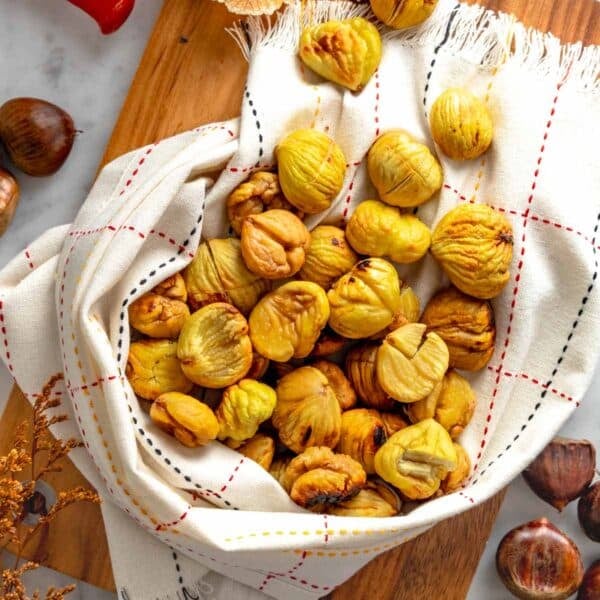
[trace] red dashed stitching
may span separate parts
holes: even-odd
[[[200,133],[206,130],[209,132],[218,130],[222,130],[227,132],[232,138],[236,137],[235,133],[230,129],[223,126],[206,125],[195,128],[193,131],[196,133]]]
[[[528,218],[533,221],[540,222],[547,225],[550,225],[558,229],[563,229],[569,232],[571,232],[581,237],[586,241],[590,243],[593,241],[582,232],[574,229],[573,227],[569,226],[529,213]],[[488,204],[492,208],[502,213],[514,215],[521,217],[525,217],[526,216],[524,212],[520,212],[513,209],[509,209]],[[474,199],[468,199],[456,189],[445,183],[443,187],[454,193],[462,201],[467,201],[471,203],[475,203]],[[596,245],[596,249],[600,249],[600,245]]]
[[[376,71],[374,76],[375,82],[375,89],[376,93],[375,98],[374,114],[375,130],[375,137],[378,137],[380,135],[379,116],[380,91],[379,73],[380,72]]]
[[[239,469],[243,463],[245,459],[246,458],[242,458],[234,469],[232,473],[229,477],[226,484],[221,487],[220,492],[223,493],[234,478]]]
[[[147,149],[142,157],[138,162],[135,168],[132,172],[129,178],[126,182],[125,185],[118,195],[123,196],[132,183],[134,178],[136,177],[139,172],[139,168],[145,163],[146,157],[151,154],[158,144],[154,144]]]
[[[187,516],[188,512],[191,508],[191,506],[188,506],[187,510],[182,513],[178,518],[170,522],[160,523],[155,527],[155,531],[160,531],[176,525],[182,522]]]
[[[275,575],[271,573],[268,573],[267,576],[266,576],[258,589],[260,591],[261,591],[265,588],[269,581],[275,577]]]
[[[324,519],[324,525],[325,531],[324,538],[324,542],[327,544],[329,540],[328,527],[327,515],[323,515]]]
[[[475,504],[475,500],[470,496],[461,491],[460,490],[459,495],[460,495],[466,499],[472,504]]]
[[[84,391],[93,388],[97,387],[102,384],[111,381],[116,380],[119,376],[113,375],[105,377],[101,377],[94,381],[94,382],[76,387],[71,387],[71,384],[67,385],[67,390],[72,394],[79,391]],[[122,376],[121,379],[125,379]]]
[[[533,180],[530,193],[527,199],[527,208],[523,214],[523,233],[521,239],[521,245],[515,278],[515,284],[512,291],[512,296],[511,307],[506,330],[502,352],[500,358],[500,364],[498,368],[489,406],[488,413],[482,435],[479,452],[478,452],[472,472],[475,473],[479,466],[479,461],[483,455],[483,451],[487,442],[487,436],[489,432],[489,424],[491,420],[497,394],[500,388],[501,373],[503,369],[504,362],[510,342],[510,338],[516,303],[519,290],[520,276],[523,267],[526,244],[526,227],[530,209],[532,203],[539,174],[539,168],[536,168],[534,172]],[[557,87],[557,92],[553,100],[551,110],[551,117],[553,116],[559,96],[560,84]],[[552,123],[552,118],[547,121],[543,138],[545,143],[548,138],[548,133]],[[545,149],[544,145],[540,150],[540,156],[537,161],[538,167],[541,163],[541,156]]]
[[[3,344],[8,367],[10,372],[14,374],[14,369],[11,360],[11,354],[9,348],[6,326],[3,310],[3,301],[0,300],[0,329],[2,333],[3,339]]]
[[[162,537],[163,541],[168,544],[183,551],[183,550],[200,557],[204,558],[221,565],[241,569],[248,570],[248,567],[222,561],[220,561],[195,549],[188,546],[184,546],[166,537]],[[266,579],[270,580],[276,577],[282,577],[290,579],[317,590],[319,589],[324,591],[331,590],[331,586],[320,586],[311,583],[304,579],[300,579],[297,577],[288,573],[282,573],[268,572],[265,578]],[[303,560],[305,557],[305,553],[303,553]]]
[[[33,263],[32,260],[29,249],[27,248],[25,251],[25,256],[28,262],[28,264],[29,268],[33,270],[35,268]]]
[[[166,233],[152,229],[147,233],[142,232],[130,225],[122,225],[118,227],[111,224],[98,228],[94,229],[74,230],[69,232],[70,236],[78,237],[95,234],[107,230],[114,232],[127,231],[134,233],[143,240],[150,235],[155,235],[160,238],[165,240],[170,244],[174,246],[181,252],[185,251],[185,247],[169,236]],[[191,252],[187,252],[187,256],[190,258],[194,258],[195,254]]]
[[[502,371],[500,374],[507,377],[518,378],[529,381],[534,384],[546,389],[555,395],[559,396],[560,398],[568,400],[570,402],[574,401],[573,397],[562,392],[555,388],[550,388],[547,383],[544,383],[538,379],[526,373],[514,373],[507,371]],[[488,365],[488,370],[498,373],[498,368]],[[579,402],[577,400],[575,405],[579,406]]]
[[[344,222],[347,217],[350,205],[353,195],[353,191],[356,175],[359,169],[355,169],[353,176],[348,188],[348,192],[347,196],[345,200],[345,207],[342,215],[342,219]]]
[[[227,171],[234,173],[245,173],[249,171],[252,171],[264,169],[268,170],[272,169],[277,165],[273,164],[258,164],[254,165],[245,167],[228,167]]]

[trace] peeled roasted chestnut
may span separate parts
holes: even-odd
[[[64,110],[55,105],[43,100],[34,98],[13,98],[0,107],[0,137],[13,163],[22,171],[33,176],[44,176],[53,174],[61,167],[71,151],[76,132],[72,119]]]
[[[595,450],[592,444],[586,440],[577,440],[558,437],[549,443],[523,473],[523,477],[530,487],[537,495],[560,511],[570,502],[579,497],[589,485],[595,475]]]
[[[546,519],[542,518],[517,527],[506,534],[500,543],[496,555],[496,566],[501,579],[509,591],[515,596],[524,600],[565,600],[579,588],[583,578],[583,566],[580,552],[573,541]]]
[[[587,536],[594,541],[600,542],[600,480],[587,489],[578,502],[578,517],[580,525]]]
[[[600,600],[600,560],[596,560],[587,570],[584,575],[583,581],[578,593],[577,600]]]

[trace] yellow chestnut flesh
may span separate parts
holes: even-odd
[[[232,305],[224,303],[216,303],[208,305],[193,313],[184,325],[178,341],[177,352],[184,374],[196,384],[209,388],[222,388],[237,382],[245,376],[252,364],[252,347],[248,333],[248,324],[242,314]]]
[[[276,153],[278,164],[280,184],[285,196],[292,205],[307,214],[318,213],[328,208],[341,190],[346,170],[346,160],[341,149],[336,142],[323,133],[313,129],[295,130],[281,141],[276,148]]]
[[[375,26],[364,18],[357,17],[340,21],[330,21],[305,28],[302,33],[299,46],[299,56],[306,65],[321,76],[354,91],[359,91],[365,86],[378,67],[381,57],[382,44],[379,32]]]

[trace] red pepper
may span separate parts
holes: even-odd
[[[109,34],[115,32],[127,19],[134,7],[135,0],[67,0],[72,4],[78,7],[87,13],[97,22],[103,34]]]

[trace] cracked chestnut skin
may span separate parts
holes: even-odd
[[[436,385],[431,393],[423,400],[408,405],[405,410],[411,421],[415,423],[427,418],[433,418],[441,424],[450,434],[453,440],[460,435],[471,420],[476,404],[475,394],[468,381],[455,371],[451,369],[446,373],[441,381]]]
[[[482,299],[491,299],[500,294],[510,278],[510,267],[513,255],[513,232],[511,224],[502,213],[486,205],[465,203],[457,206],[444,215],[433,231],[431,242],[431,252],[453,284],[464,293]]]
[[[296,369],[280,379],[276,387],[277,403],[272,416],[272,423],[277,430],[281,441],[294,452],[299,453],[311,446],[325,446],[333,448],[339,443],[341,428],[341,409],[335,393],[326,376],[319,369],[308,366]]]
[[[254,348],[259,353],[269,359],[278,362],[285,362],[293,358],[303,358],[309,355],[327,322],[330,312],[326,294],[320,286],[311,282],[299,281],[292,281],[282,285],[261,299],[252,311],[249,318],[250,334]]]
[[[364,488],[360,490],[357,494],[350,499],[328,507],[327,513],[335,516],[387,517],[396,515],[400,512],[402,505],[402,500],[392,486],[377,478],[368,480]]]
[[[375,15],[384,23],[390,27],[397,29],[402,29],[414,26],[426,20],[431,14],[435,8],[438,0],[370,0],[371,7]]]
[[[159,396],[150,407],[150,416],[154,423],[186,446],[192,448],[206,445],[210,441],[216,439],[219,429],[217,420],[213,412],[208,406],[191,396],[176,392],[169,392]]]
[[[360,261],[347,273],[338,279],[327,293],[330,307],[329,325],[336,333],[351,339],[361,339],[378,333],[392,323],[394,316],[401,310],[400,281],[396,269],[390,262],[380,258],[369,258]]]
[[[232,228],[237,235],[241,235],[243,222],[247,217],[260,214],[271,209],[281,209],[290,211],[301,219],[305,216],[288,202],[281,191],[277,174],[265,171],[257,171],[235,189],[227,199],[227,213]]]
[[[432,497],[438,490],[443,479],[457,467],[456,450],[448,433],[441,425],[432,419],[427,419],[419,423],[405,428],[392,435],[376,454],[374,464],[376,473],[383,479],[394,486],[409,500],[420,500]]]
[[[260,433],[258,433],[237,448],[237,451],[259,464],[263,468],[268,471],[271,467],[275,451],[275,443],[272,437]]]
[[[441,188],[443,181],[443,174],[441,166],[428,147],[417,140],[410,134],[403,130],[396,129],[385,132],[374,142],[367,155],[367,167],[370,178],[382,201],[389,205],[405,208],[421,205],[428,200]]]
[[[492,142],[493,134],[493,122],[487,106],[483,101],[466,89],[460,88],[451,88],[444,91],[432,104],[429,117],[431,134],[435,142],[447,156],[455,160],[466,160],[476,158],[486,152]]]
[[[350,457],[342,454],[335,454],[330,448],[316,446],[307,449],[290,461],[281,478],[280,483],[289,494],[293,501],[301,506],[317,512],[323,512],[327,507],[344,501],[356,495],[366,484],[366,474],[361,465]]]
[[[407,323],[387,335],[377,352],[376,366],[377,372],[377,380],[386,393],[399,402],[415,402],[423,399],[432,392],[435,387],[442,379],[448,367],[448,350],[442,339],[436,333],[429,333],[425,335],[426,325],[419,323]]]
[[[280,141],[275,151],[277,159],[280,185],[288,201],[298,209],[307,214],[315,214],[327,209],[341,190],[346,172],[346,160],[341,149],[335,141],[324,133],[314,129],[301,129],[292,132]]]
[[[351,217],[346,228],[346,236],[353,249],[361,254],[376,257],[388,256],[394,262],[403,264],[416,262],[424,256],[430,246],[431,234],[427,226],[415,215],[403,213],[400,209],[386,204],[377,200],[365,200],[358,205]]]
[[[244,377],[250,368],[252,361],[252,346],[248,333],[248,323],[241,313],[231,304],[223,303],[214,303],[203,307],[191,315],[184,325],[177,344],[177,356],[187,377],[200,386],[217,389],[232,385]]]
[[[357,402],[356,394],[351,384],[340,367],[336,364],[332,362],[324,360],[313,362],[311,366],[321,371],[327,378],[339,402],[341,410],[345,411],[355,406]]]
[[[336,450],[341,453],[352,457],[362,465],[368,475],[375,473],[374,456],[387,439],[385,426],[379,412],[373,409],[358,408],[346,411],[342,414],[341,437]]]
[[[218,302],[226,302],[233,305],[244,314],[248,314],[258,301],[261,296],[270,288],[270,282],[253,273],[246,267],[242,255],[240,239],[232,238],[226,238],[220,239],[214,238],[201,243],[192,261],[183,272],[188,292],[188,300],[192,309],[196,310],[208,304]]]
[[[306,253],[306,260],[298,274],[301,279],[316,283],[326,290],[341,276],[352,268],[359,258],[347,242],[344,230],[330,225],[319,225],[310,234],[311,239],[309,248]]]
[[[226,388],[223,392],[221,401],[216,411],[216,416],[220,425],[219,439],[223,440],[229,438],[236,441],[244,441],[254,437],[260,424],[269,419],[274,409],[277,399],[275,391],[268,385],[251,379],[246,378]]]
[[[139,332],[154,338],[177,338],[185,322],[190,315],[189,308],[185,302],[173,299],[154,293],[146,293],[130,305],[128,310],[130,325]]]
[[[273,209],[260,214],[247,217],[242,224],[241,243],[241,250],[244,261],[249,270],[261,277],[267,279],[279,279],[293,276],[301,269],[304,264],[311,238],[308,230],[301,220],[290,212],[279,209]]]
[[[380,385],[377,379],[376,370],[376,358],[379,345],[373,342],[368,342],[354,347],[348,352],[345,363],[347,375],[362,403],[371,408],[387,411],[394,409],[397,405],[396,401],[389,397]]]
[[[360,91],[367,83],[378,67],[381,58],[382,46],[380,34],[375,25],[363,18],[358,17],[349,19],[329,21],[305,28],[302,33],[299,45],[299,56],[306,65],[324,78],[339,84],[353,91]]]
[[[189,393],[194,385],[184,374],[177,356],[177,342],[172,340],[145,339],[131,343],[126,368],[126,375],[136,395],[147,400],[154,400],[164,393],[169,392]]]
[[[455,368],[470,371],[476,371],[484,368],[491,358],[495,350],[496,330],[493,309],[489,301],[471,297],[452,286],[436,293],[426,306],[420,321],[426,324],[428,332],[434,332],[442,338],[448,347],[449,355],[449,365]]]

